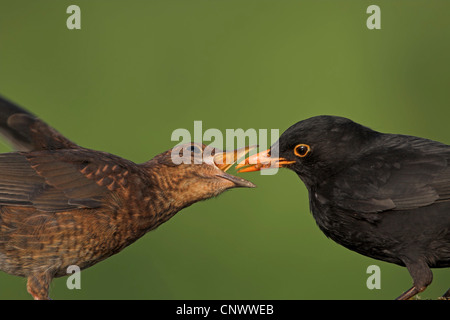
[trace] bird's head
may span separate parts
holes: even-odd
[[[252,188],[256,187],[253,183],[239,177],[227,173],[227,170],[239,159],[243,157],[257,146],[246,147],[231,151],[225,151],[198,143],[189,143],[179,145],[155,157],[147,163],[153,172],[155,172],[155,180],[159,181],[160,186],[166,184],[170,190],[175,192],[180,201],[190,203],[214,197],[227,190],[233,188],[241,187]]]
[[[269,149],[247,158],[236,167],[241,172],[258,171],[264,169],[286,167],[296,172],[307,185],[314,185],[327,178],[326,177],[347,166],[353,161],[371,138],[377,136],[377,132],[365,127],[345,118],[333,116],[317,116],[299,122],[287,129]]]

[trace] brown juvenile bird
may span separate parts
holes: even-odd
[[[224,172],[239,158],[245,155],[251,148],[244,148],[229,152],[225,152],[194,143],[185,144],[158,155],[147,162],[138,164],[111,154],[80,147],[31,114],[5,99],[0,98],[0,131],[20,152],[0,154],[0,269],[7,273],[28,278],[27,290],[36,299],[48,299],[49,285],[53,278],[66,275],[67,268],[72,265],[85,269],[117,253],[147,233],[168,220],[180,210],[198,201],[216,196],[228,189],[238,187],[255,187],[252,183]],[[174,155],[178,160],[172,161]]]

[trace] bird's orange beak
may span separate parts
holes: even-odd
[[[216,176],[230,181],[234,183],[235,187],[245,187],[252,188],[257,187],[251,182],[236,176],[226,173],[227,170],[238,160],[244,157],[251,150],[257,148],[257,146],[247,146],[242,148],[230,151],[223,151],[218,149],[214,149],[215,153],[212,157],[215,166],[219,169],[220,173],[216,173]]]
[[[248,146],[238,149],[230,151],[222,151],[216,148],[216,152],[213,159],[216,166],[221,170],[225,172],[238,160],[243,157],[250,151],[258,147],[255,145],[252,146]]]
[[[270,149],[269,149],[249,157],[248,157],[243,161],[237,164],[236,169],[241,169],[237,171],[240,173],[243,172],[248,172],[259,171],[263,169],[275,168],[279,168],[285,166],[289,164],[295,163],[295,161],[290,161],[280,157],[272,157],[269,155]]]

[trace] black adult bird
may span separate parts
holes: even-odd
[[[425,289],[432,281],[431,268],[445,268],[450,266],[450,146],[437,142],[413,136],[379,133],[345,118],[332,116],[317,116],[297,123],[284,132],[276,143],[268,150],[250,157],[237,166],[241,172],[258,171],[265,168],[286,167],[296,172],[308,189],[312,213],[319,227],[326,236],[349,249],[370,257],[407,267],[414,285],[397,299],[408,299]]]

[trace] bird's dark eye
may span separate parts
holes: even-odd
[[[187,150],[187,151],[195,153],[201,153],[201,152],[200,148],[194,145],[191,145],[186,148]]]
[[[294,149],[294,153],[299,157],[304,157],[309,154],[309,153],[311,149],[309,145],[303,144],[298,144]]]

